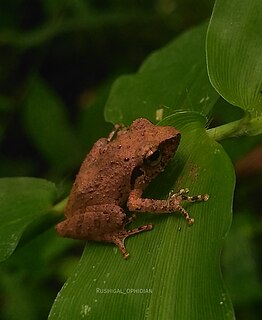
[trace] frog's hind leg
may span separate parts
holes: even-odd
[[[153,225],[152,224],[148,224],[131,230],[125,230],[121,231],[114,236],[112,240],[112,242],[116,244],[121,252],[125,260],[126,259],[127,259],[129,255],[129,254],[125,246],[125,244],[124,242],[126,238],[130,236],[144,231],[148,231],[152,229],[153,227]],[[128,221],[128,223],[130,222],[132,221]]]
[[[60,236],[65,237],[82,240],[89,240],[113,243],[117,245],[126,260],[129,255],[125,247],[124,241],[129,236],[152,229],[152,225],[148,224],[132,230],[125,230],[126,224],[131,223],[135,218],[134,213],[131,217],[127,218],[122,208],[113,204],[108,204],[106,205],[97,205],[89,206],[84,213],[80,213],[76,212],[72,215],[68,217],[63,221],[59,222],[56,226],[56,231]]]

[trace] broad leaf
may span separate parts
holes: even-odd
[[[207,35],[207,57],[209,76],[213,85],[220,94],[233,105],[236,105],[251,113],[253,118],[262,114],[262,109],[262,8],[262,0],[240,0],[217,0],[214,8]]]
[[[10,256],[16,247],[21,236],[26,227],[38,217],[49,211],[52,207],[52,205],[56,198],[56,189],[53,183],[44,180],[33,178],[2,178],[0,181],[0,204],[1,202],[0,211],[0,261],[4,260]]]
[[[125,261],[114,245],[99,243],[88,243],[85,251],[75,271],[68,280],[59,294],[51,311],[50,319],[76,319],[87,316],[91,319],[216,319],[234,319],[232,306],[221,277],[219,258],[224,239],[231,222],[231,210],[234,185],[234,175],[231,163],[221,146],[208,137],[204,128],[205,120],[196,113],[184,112],[170,117],[162,123],[168,125],[174,125],[182,131],[182,141],[178,151],[169,167],[157,180],[153,182],[147,196],[158,198],[166,196],[171,189],[178,190],[186,186],[191,190],[191,194],[210,193],[210,198],[209,202],[187,205],[186,208],[195,219],[195,223],[192,227],[188,226],[183,217],[178,214],[165,215],[139,214],[135,225],[139,226],[149,222],[153,223],[155,227],[152,231],[135,236],[125,241],[131,257]]]
[[[177,110],[196,110],[204,115],[208,114],[211,109],[218,98],[218,95],[211,85],[208,78],[206,68],[205,51],[206,23],[184,34],[170,43],[165,47],[154,53],[144,62],[138,73],[132,75],[120,77],[114,84],[110,95],[106,105],[105,114],[106,120],[115,123],[119,122],[129,124],[131,120],[141,117],[145,117],[155,122],[173,113]]]

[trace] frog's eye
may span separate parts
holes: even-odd
[[[146,164],[150,165],[151,166],[155,166],[159,164],[161,160],[162,155],[161,154],[160,150],[153,151],[151,150],[146,154],[145,159]]]

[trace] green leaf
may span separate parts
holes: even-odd
[[[168,191],[188,187],[192,194],[209,193],[210,197],[209,202],[186,205],[186,208],[195,219],[195,224],[189,228],[184,218],[177,214],[167,215],[139,214],[135,223],[136,227],[151,222],[155,225],[153,230],[130,238],[126,242],[130,255],[129,260],[124,260],[116,247],[110,244],[98,243],[88,243],[84,253],[75,271],[67,281],[57,297],[50,314],[49,319],[79,319],[86,316],[90,319],[204,319],[211,320],[234,319],[233,309],[221,276],[219,257],[224,239],[231,223],[231,211],[234,186],[234,171],[231,163],[221,146],[208,137],[205,130],[205,118],[194,112],[180,112],[166,119],[160,124],[167,125],[175,125],[182,133],[182,140],[177,153],[169,167],[152,183],[147,195],[154,198],[167,197]]]
[[[53,203],[56,198],[56,189],[54,184],[45,180],[33,178],[2,178],[0,181],[0,201],[1,205],[0,210],[0,261],[7,259],[15,249],[23,232],[29,224],[39,217],[48,212],[51,208]]]
[[[207,35],[207,57],[209,77],[213,85],[222,96],[232,104],[240,107],[252,114],[252,117],[256,117],[262,114],[262,29],[262,4],[261,0],[255,0],[251,1],[247,0],[217,0],[213,12],[210,22]]]
[[[139,117],[145,117],[154,122],[167,116],[174,113],[175,110],[195,110],[205,115],[208,114],[218,98],[218,95],[211,85],[209,81],[206,69],[205,51],[206,23],[184,34],[170,43],[165,47],[154,53],[144,62],[138,73],[132,75],[120,77],[114,84],[105,109],[105,116],[106,120],[115,123],[119,122],[128,124],[133,120]]]
[[[73,168],[79,164],[83,158],[84,153],[78,139],[69,122],[68,116],[66,113],[65,107],[60,99],[42,79],[38,78],[34,78],[32,82],[25,106],[24,113],[26,128],[31,138],[34,142],[37,148],[57,171],[61,171]]]

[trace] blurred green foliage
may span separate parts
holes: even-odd
[[[92,0],[28,0],[2,0],[0,4],[0,177],[31,176],[46,178],[59,184],[60,198],[67,194],[82,158],[99,137],[107,135],[112,126],[104,120],[104,107],[112,81],[120,74],[135,71],[147,55],[153,50],[162,46],[184,30],[209,18],[213,5],[213,1],[173,0],[98,1]],[[81,253],[83,244],[57,238],[52,230],[40,231],[38,237],[29,242],[24,239],[14,255],[0,266],[0,319],[46,319],[56,294],[75,266]],[[234,207],[235,217],[232,229],[226,242],[223,257],[223,271],[235,308],[237,319],[260,319],[261,312],[262,240],[261,205],[262,177],[261,169],[255,173],[246,165],[238,176]],[[248,157],[248,153],[262,143],[262,135],[254,137],[233,138],[221,143],[235,164]],[[227,108],[227,103],[220,97],[210,117],[210,125],[215,126],[242,118],[242,111],[237,108]]]

